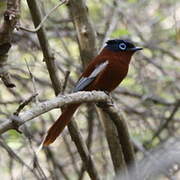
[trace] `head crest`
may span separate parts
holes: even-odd
[[[111,39],[113,40],[109,40],[105,43],[109,45],[116,44],[124,43],[132,47],[135,47],[133,43],[131,43],[133,42],[127,39]]]
[[[124,39],[111,39],[113,40],[109,40],[105,43],[107,44],[106,47],[107,48],[111,50],[116,52],[121,51],[134,51],[132,50],[136,47],[135,46],[130,40]]]

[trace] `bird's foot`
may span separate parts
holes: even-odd
[[[99,102],[95,104],[100,108],[105,109],[103,108],[107,108],[114,105],[112,99],[110,100],[112,101],[104,102]]]
[[[15,115],[11,115],[10,118],[12,122],[13,129],[20,133],[22,133],[22,132],[19,128],[21,119],[20,118],[19,116]]]
[[[110,97],[110,92],[106,91],[103,90],[104,93],[106,94],[111,98],[106,102],[100,102],[96,103],[97,106],[101,108],[107,108],[114,105],[113,102],[111,95]]]
[[[111,93],[107,91],[103,91],[105,94],[109,96],[110,94]]]

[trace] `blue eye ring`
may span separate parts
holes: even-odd
[[[127,46],[126,45],[125,43],[121,43],[120,42],[119,47],[121,50],[125,50]]]

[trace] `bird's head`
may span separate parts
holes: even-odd
[[[131,41],[127,40],[117,39],[112,39],[114,40],[110,40],[106,42],[106,44],[105,48],[106,48],[114,52],[126,52],[130,54],[132,54],[137,51],[140,50],[144,49],[140,47],[136,47]]]

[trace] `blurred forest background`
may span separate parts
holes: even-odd
[[[112,1],[106,0],[84,0],[77,1],[69,0],[68,4],[64,4],[54,10],[43,24],[44,33],[50,54],[54,56],[54,61],[62,87],[69,72],[65,94],[70,93],[84,67],[97,53],[104,45],[108,39],[119,38],[128,38],[144,49],[133,57],[127,78],[122,83],[112,94],[116,107],[124,112],[132,143],[135,149],[137,163],[142,165],[139,172],[153,179],[180,179],[179,163],[180,157],[180,144],[178,140],[180,135],[180,114],[179,110],[180,100],[180,0],[116,0]],[[85,170],[77,149],[70,136],[67,128],[59,138],[50,147],[42,149],[36,157],[36,152],[47,130],[60,113],[59,108],[39,116],[23,125],[21,134],[14,130],[9,130],[0,136],[0,178],[8,179],[64,179],[68,180],[79,179],[91,179]],[[44,59],[48,52],[43,52],[41,48],[45,41],[40,44],[36,33],[26,31],[21,28],[34,29],[31,13],[35,15],[33,2],[37,3],[43,17],[60,2],[56,0],[25,0],[21,2],[20,25],[19,30],[15,29],[12,36],[12,46],[8,54],[8,71],[11,75],[11,81],[17,86],[13,88],[7,88],[0,80],[0,123],[4,123],[17,109],[20,103],[34,94],[39,93],[22,111],[27,111],[41,102],[55,97],[54,91]],[[113,166],[103,124],[93,106],[84,104],[79,109],[74,119],[77,123],[82,136],[87,145],[99,177],[103,179],[111,179],[116,173]],[[7,0],[0,0],[0,25],[4,20],[3,15],[6,8]],[[84,36],[89,36],[85,42],[78,31],[79,26],[82,33],[84,27]],[[84,11],[77,10],[84,4]],[[82,21],[77,23],[79,16]],[[34,23],[39,24],[35,17]],[[90,28],[86,27],[89,22]]]

